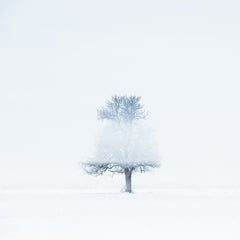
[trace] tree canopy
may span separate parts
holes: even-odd
[[[106,101],[106,106],[102,107],[97,110],[98,115],[98,119],[105,120],[110,120],[118,122],[132,122],[136,120],[145,119],[147,115],[147,112],[143,109],[143,105],[140,103],[141,97],[132,96],[126,97],[128,96],[121,96],[113,95],[111,99]]]

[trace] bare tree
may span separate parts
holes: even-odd
[[[88,174],[97,176],[102,175],[107,172],[114,174],[116,173],[125,174],[126,187],[125,192],[132,192],[132,185],[131,178],[133,172],[145,172],[160,166],[159,162],[158,153],[149,130],[144,128],[140,120],[146,120],[147,113],[144,109],[143,105],[140,103],[141,97],[131,96],[116,96],[116,95],[106,102],[106,106],[97,110],[98,115],[98,119],[106,120],[107,124],[104,129],[103,133],[100,137],[98,142],[96,151],[93,157],[86,162],[82,163],[83,168]]]

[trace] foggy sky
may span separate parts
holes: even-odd
[[[96,108],[104,104],[106,99],[113,94],[133,94],[142,97],[142,102],[149,111],[148,125],[155,129],[163,167],[153,174],[145,177],[137,176],[143,187],[146,179],[149,185],[157,186],[216,185],[240,185],[240,115],[239,110],[240,98],[239,94],[240,38],[240,5],[238,1],[179,1],[175,0],[162,2],[156,1],[86,1],[62,0],[4,1],[0,2],[0,183],[0,187],[56,186],[73,187],[93,186],[98,182],[99,186],[115,180],[109,178],[97,179],[82,175],[77,162],[87,158],[94,149],[96,135],[101,126],[96,117]]]

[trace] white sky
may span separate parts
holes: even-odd
[[[103,105],[106,99],[113,94],[134,94],[143,96],[143,102],[150,113],[149,124],[155,129],[163,164],[161,169],[151,176],[136,178],[148,181],[149,186],[153,183],[160,186],[177,185],[240,185],[240,115],[239,111],[240,67],[240,2],[228,0],[216,1],[133,1],[77,1],[69,0],[57,1],[49,0],[15,1],[1,0],[0,6],[0,187],[29,186],[57,186],[72,187],[98,184],[103,186],[109,179],[95,179],[81,175],[77,162],[86,158],[94,147],[94,139],[101,124],[96,121],[96,107]]]

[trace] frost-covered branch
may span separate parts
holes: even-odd
[[[128,96],[118,96],[114,95],[111,99],[106,101],[106,107],[104,107],[97,109],[98,117],[99,119],[104,120],[110,120],[118,122],[132,122],[135,120],[145,119],[147,116],[147,112],[143,109],[143,105],[140,103],[141,97],[132,96],[126,97]]]
[[[97,176],[102,175],[106,172],[113,173],[118,173],[123,174],[125,171],[125,169],[136,172],[141,172],[141,173],[149,171],[153,168],[161,167],[159,162],[137,162],[133,163],[109,162],[102,163],[96,162],[86,162],[81,164],[83,168],[88,174]]]

